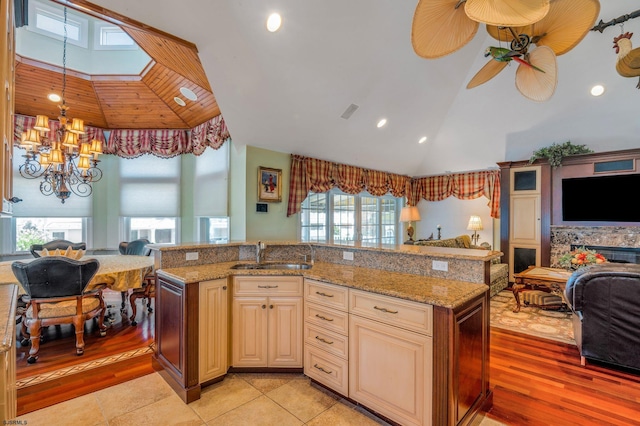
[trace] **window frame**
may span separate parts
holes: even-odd
[[[399,221],[400,213],[401,209],[404,204],[404,199],[401,197],[395,197],[389,194],[381,196],[374,196],[365,191],[358,194],[347,194],[337,188],[333,188],[325,193],[310,193],[303,202],[298,223],[298,237],[300,241],[314,243],[314,242],[338,245],[343,245],[348,247],[357,246],[376,247],[395,246],[402,243],[402,228]],[[353,212],[354,218],[354,236],[353,240],[345,240],[351,243],[346,243],[342,240],[335,240],[333,230],[336,225],[335,211],[335,196],[339,196],[354,197],[354,208]],[[311,228],[311,225],[303,225],[303,220],[310,210],[307,206],[312,196],[322,195],[326,197],[324,213],[325,218],[323,227],[325,231],[325,239],[307,240],[304,236],[309,234],[303,228]],[[363,242],[363,220],[362,197],[377,199],[377,205],[376,210],[377,216],[377,237],[374,242]],[[383,230],[390,224],[382,222],[383,209],[381,200],[392,200],[395,211],[393,224],[395,231],[395,236],[393,244],[382,242],[383,236]],[[367,224],[364,226],[371,226],[371,224]],[[323,210],[313,210],[314,212]]]
[[[179,244],[181,240],[180,235],[180,217],[176,217],[166,216],[160,217],[152,216],[154,217],[146,216],[120,216],[120,241],[130,241],[141,238],[146,238],[138,236],[136,239],[131,236],[131,219],[173,219],[175,224],[174,237],[175,242],[163,243],[159,243],[154,240],[154,238],[148,238],[150,242],[154,244],[167,245],[174,245]]]
[[[88,247],[92,246],[91,227],[92,218],[90,217],[71,216],[67,217],[28,216],[13,216],[11,219],[11,253],[16,254],[22,254],[29,253],[29,250],[17,250],[17,243],[18,233],[17,224],[17,220],[26,219],[49,219],[53,220],[58,219],[80,219],[81,223],[81,232],[82,238],[78,241],[72,241],[75,242],[85,242]],[[71,240],[76,240],[66,236],[64,239]],[[53,237],[50,239],[58,239]]]

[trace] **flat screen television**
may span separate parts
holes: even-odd
[[[640,222],[640,209],[637,205],[640,194],[640,174],[622,174],[618,175],[601,176],[578,178],[567,178],[562,180],[562,211],[563,221],[590,222]]]

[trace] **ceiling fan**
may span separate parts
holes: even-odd
[[[557,67],[556,56],[566,53],[572,49],[583,39],[594,24],[600,10],[599,0],[419,0],[414,15],[412,27],[412,43],[415,53],[423,58],[434,59],[456,52],[475,37],[480,23],[484,23],[490,36],[497,40],[499,45],[486,47],[485,56],[491,59],[467,84],[468,90],[491,80],[511,62],[518,62],[515,79],[518,91],[528,99],[541,102],[551,98],[557,85]]]

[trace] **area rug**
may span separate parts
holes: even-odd
[[[571,344],[575,344],[571,319],[571,312],[564,312],[551,310],[547,310],[535,307],[528,307],[523,305],[518,313],[512,312],[516,305],[516,301],[512,292],[505,289],[490,299],[490,326],[539,337]]]
[[[70,375],[111,364],[139,356],[150,354],[154,352],[153,344],[146,347],[140,348],[94,360],[74,365],[49,372],[23,378],[16,381],[16,387],[19,389],[49,381],[54,380]]]

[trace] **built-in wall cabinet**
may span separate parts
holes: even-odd
[[[0,192],[2,203],[1,214],[12,214],[12,204],[8,201],[12,196],[12,162],[14,99],[15,53],[15,31],[13,5],[13,0],[0,1],[0,46],[7,46],[0,49],[0,80],[2,95],[0,102],[0,138],[2,145],[0,152],[0,162],[2,169],[0,176]]]

